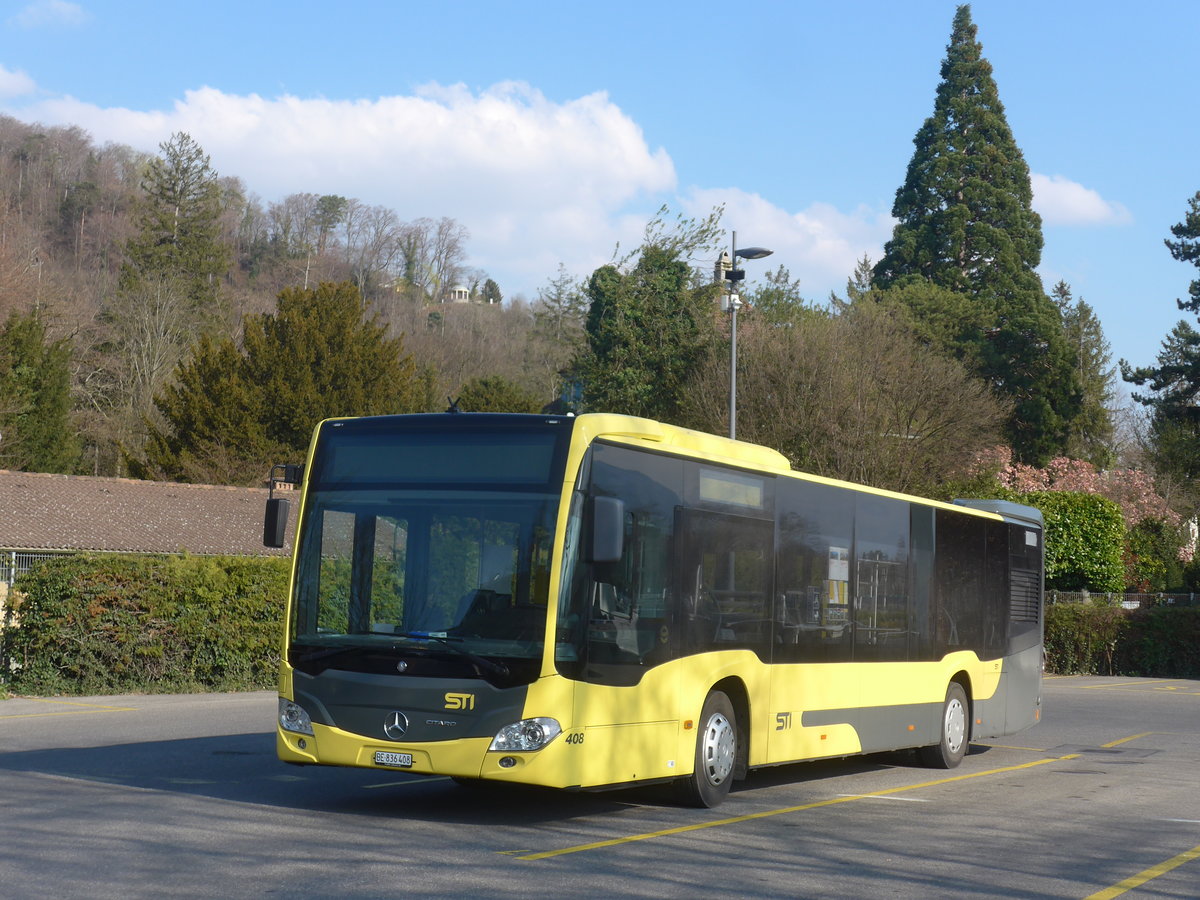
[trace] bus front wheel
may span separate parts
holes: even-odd
[[[938,744],[920,748],[918,752],[922,764],[928,767],[950,769],[958,766],[966,754],[969,743],[969,708],[965,691],[959,683],[951,682],[948,687],[940,720],[940,740]]]
[[[696,743],[693,775],[682,780],[680,786],[684,801],[690,805],[709,808],[719,805],[728,795],[733,779],[738,750],[736,714],[727,695],[715,690],[707,696],[702,709]]]

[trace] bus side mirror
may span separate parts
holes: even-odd
[[[288,498],[272,497],[266,501],[266,508],[264,521],[263,542],[265,546],[273,548],[282,548],[285,544],[285,540],[289,507]]]
[[[625,511],[623,501],[617,498],[603,497],[593,497],[592,502],[592,522],[589,561],[595,563],[611,563],[619,561],[623,556]]]

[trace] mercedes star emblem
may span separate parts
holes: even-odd
[[[397,711],[393,711],[385,718],[384,727],[384,732],[389,739],[396,740],[400,740],[406,732],[409,725],[409,721],[407,717],[403,712]]]

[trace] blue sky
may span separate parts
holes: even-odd
[[[265,203],[295,192],[337,193],[394,209],[404,219],[451,216],[468,226],[470,262],[496,278],[505,294],[533,297],[562,262],[579,277],[611,258],[616,243],[631,249],[658,207],[700,216],[719,203],[740,244],[773,247],[777,255],[752,267],[785,264],[811,300],[839,290],[863,253],[877,260],[891,229],[890,208],[912,152],[912,138],[931,110],[955,3],[882,0],[729,4],[610,0],[602,4],[559,2],[246,2],[166,3],[141,0],[5,0],[0,3],[0,111],[25,121],[84,127],[98,142],[116,141],[151,152],[174,131],[187,131],[207,150],[220,174],[239,176]],[[1138,4],[1069,0],[975,0],[971,10],[1015,135],[1033,174],[1036,207],[1044,218],[1043,282],[1048,290],[1060,277],[1096,309],[1116,358],[1149,365],[1180,314],[1174,302],[1200,272],[1171,258],[1162,243],[1200,186],[1200,123],[1193,53],[1200,34],[1200,3],[1189,0],[1144,0]]]

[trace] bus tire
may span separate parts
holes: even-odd
[[[712,808],[723,802],[729,792],[734,776],[738,750],[738,735],[735,711],[727,695],[719,691],[713,691],[707,697],[702,708],[696,742],[693,774],[681,781],[680,786],[684,802],[695,807]]]
[[[947,689],[940,719],[940,741],[936,744],[919,748],[918,753],[920,760],[925,767],[948,769],[957,767],[965,756],[969,745],[969,707],[964,689],[958,682],[951,682]]]

